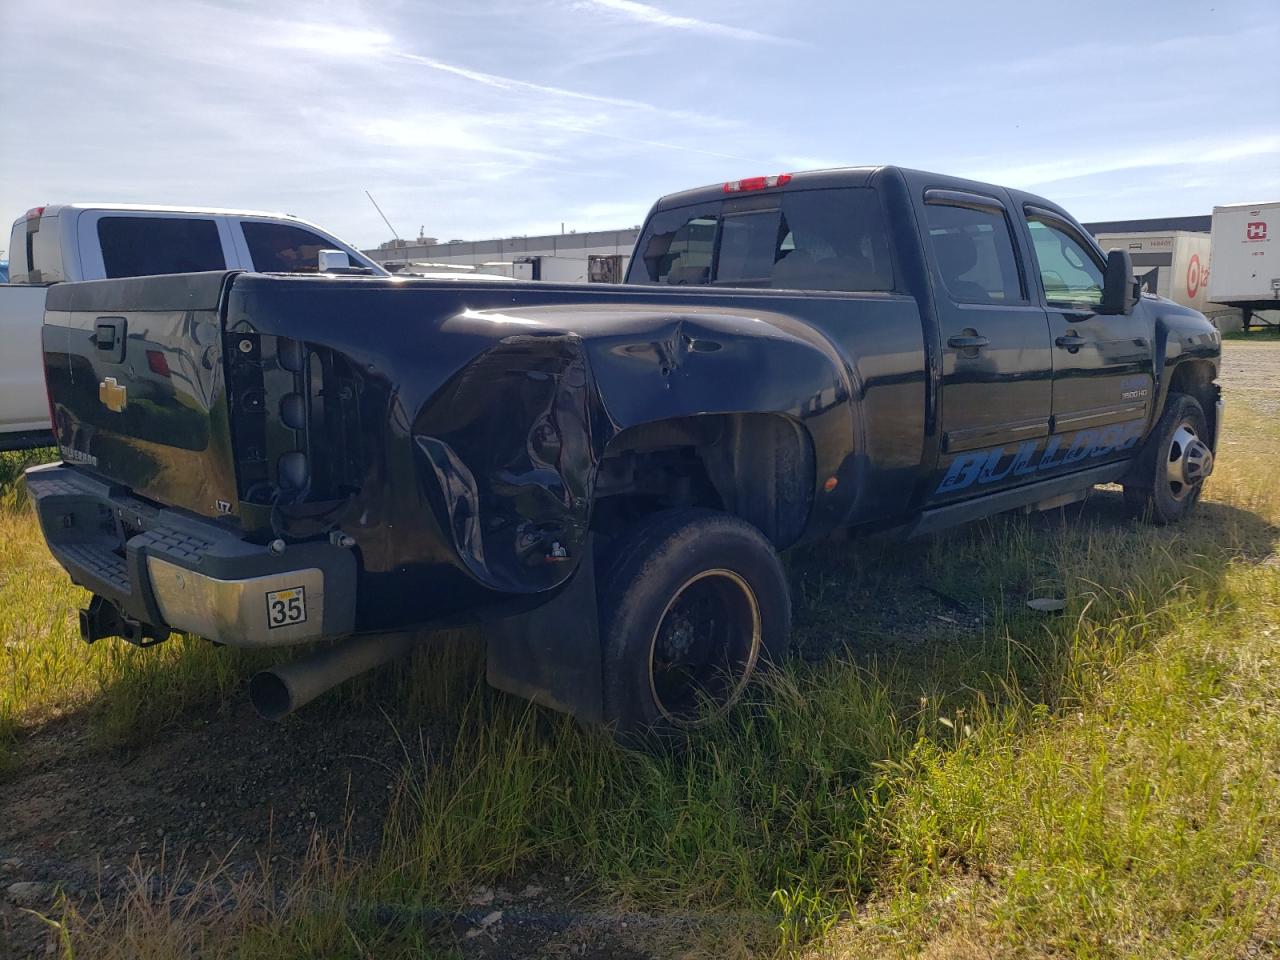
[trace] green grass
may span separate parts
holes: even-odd
[[[339,710],[385,706],[401,730],[408,758],[379,855],[355,864],[321,848],[276,909],[183,920],[136,899],[68,915],[65,930],[73,955],[145,955],[137,944],[180,944],[162,956],[409,956],[428,943],[403,929],[387,930],[358,905],[456,904],[474,885],[551,871],[604,900],[654,912],[699,911],[736,917],[734,936],[678,934],[670,950],[713,956],[784,949],[818,957],[955,956],[1197,957],[1262,956],[1280,953],[1280,696],[1279,427],[1273,419],[1232,408],[1216,474],[1196,517],[1180,528],[1155,528],[1123,519],[1114,492],[1064,514],[1001,517],[917,544],[854,543],[813,547],[789,558],[797,609],[799,657],[756,687],[751,702],[684,750],[658,755],[627,754],[568,720],[489,690],[466,644],[421,659],[417,668],[347,690]],[[22,733],[69,709],[84,707],[108,735],[123,716],[130,736],[144,738],[197,703],[224,703],[250,664],[194,641],[147,651],[86,649],[67,632],[74,589],[62,589],[20,505],[5,513],[0,570],[24,572],[0,585],[1,634],[13,642],[0,711],[20,763]],[[969,630],[925,616],[884,624],[871,611],[924,585],[985,613],[981,627]],[[445,742],[419,742],[415,719],[447,719]],[[1028,596],[1065,597],[1065,613],[1046,616],[1025,608]],[[217,937],[188,949],[192,925]]]
[[[1280,600],[1280,574],[1235,559],[1254,548],[1250,537],[1213,549],[1196,538],[1137,528],[1075,528],[1026,537],[1024,521],[1002,521],[962,539],[951,575],[963,576],[994,540],[1014,548],[998,565],[1024,569],[1055,555],[1069,610],[1052,620],[1011,608],[971,644],[910,667],[829,662],[813,667],[792,666],[759,691],[754,709],[740,712],[682,755],[656,758],[619,753],[535,711],[479,698],[445,761],[424,764],[409,793],[407,824],[391,836],[381,874],[401,896],[458,897],[469,885],[550,863],[617,895],[647,906],[752,911],[794,944],[822,934],[877,943],[875,951],[934,937],[957,890],[984,897],[980,934],[989,949],[1018,946],[1097,956],[1215,956],[1248,940],[1262,905],[1280,896],[1274,853],[1261,842],[1277,825],[1274,758],[1280,755],[1280,667],[1272,650]],[[876,920],[841,933],[869,899]]]
[[[1222,335],[1223,341],[1274,342],[1280,340],[1280,327],[1273,323],[1262,326],[1256,325],[1247,332],[1242,330],[1230,331]]]
[[[978,955],[1025,950],[1086,956],[1219,956],[1280,932],[1263,907],[1280,899],[1275,851],[1265,844],[1280,798],[1273,758],[1280,755],[1280,666],[1273,646],[1280,630],[1280,572],[1272,563],[1280,504],[1265,466],[1280,461],[1280,434],[1267,421],[1239,413],[1211,502],[1184,528],[1166,531],[1117,519],[1114,501],[1059,522],[1003,517],[917,548],[899,548],[895,564],[875,544],[819,548],[794,566],[860,570],[820,584],[821,609],[804,611],[798,639],[859,615],[847,602],[917,576],[952,595],[978,600],[993,613],[985,631],[944,648],[929,647],[885,661],[795,663],[759,689],[753,708],[739,712],[678,756],[623,754],[557,719],[483,692],[464,713],[456,743],[419,767],[375,875],[400,898],[456,898],[471,884],[537,868],[571,869],[585,884],[652,909],[747,910],[784,942],[839,955],[921,950],[964,934]],[[1023,599],[1049,590],[1066,596],[1065,615],[1047,618],[1024,607]]]
[[[222,650],[187,636],[148,651],[109,641],[87,647],[78,637],[77,610],[88,602],[88,593],[73,585],[47,550],[18,478],[25,466],[49,459],[52,451],[35,451],[19,454],[0,454],[0,774],[14,769],[21,759],[20,733],[79,710],[88,710],[93,716],[93,729],[107,743],[122,743],[150,737],[166,724],[197,704],[216,702],[236,687],[257,659],[235,651]]]

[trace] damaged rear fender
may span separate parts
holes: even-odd
[[[580,337],[565,334],[556,336],[510,336],[480,354],[445,385],[413,424],[413,441],[421,472],[431,480],[424,486],[439,523],[470,573],[485,586],[506,593],[536,593],[556,588],[566,581],[584,548],[594,475],[603,444],[601,416]]]
[[[785,317],[742,316],[701,309],[677,315],[583,307],[532,308],[501,313],[508,335],[477,355],[438,391],[412,425],[415,449],[437,519],[471,574],[488,587],[512,594],[551,590],[565,583],[583,549],[602,461],[630,448],[650,427],[715,419],[719,440],[700,453],[724,507],[757,524],[782,547],[801,537],[817,487],[817,470],[835,465],[852,444],[852,424],[846,408],[851,394],[843,367],[828,343],[802,328],[796,333]],[[493,326],[494,319],[474,312],[453,322]]]

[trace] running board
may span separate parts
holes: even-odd
[[[909,530],[907,537],[918,537],[995,514],[1021,508],[1038,509],[1052,509],[1083,498],[1094,485],[1118,482],[1131,467],[1130,461],[1122,461],[1058,477],[925,511]]]

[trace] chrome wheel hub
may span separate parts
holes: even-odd
[[[1191,423],[1183,421],[1175,431],[1170,444],[1166,467],[1166,474],[1170,492],[1175,500],[1182,500],[1202,483],[1212,473],[1214,460],[1212,450],[1199,439]]]

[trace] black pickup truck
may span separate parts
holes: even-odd
[[[254,679],[250,692],[265,714],[280,715],[330,685],[404,648],[406,632],[421,625],[486,622],[491,683],[624,732],[689,725],[736,698],[758,664],[784,655],[791,616],[778,551],[840,531],[918,534],[1008,509],[1063,505],[1098,484],[1119,482],[1136,510],[1159,523],[1179,520],[1194,504],[1211,467],[1221,413],[1218,332],[1199,313],[1136,291],[1127,252],[1102,253],[1086,231],[1058,205],[1021,191],[905,169],[880,166],[753,178],[666,196],[652,208],[622,286],[459,282],[227,272],[62,284],[50,290],[43,336],[44,364],[62,462],[30,469],[26,480],[53,555],[95,596],[81,616],[82,635],[154,643],[176,630],[239,646],[343,640]]]

